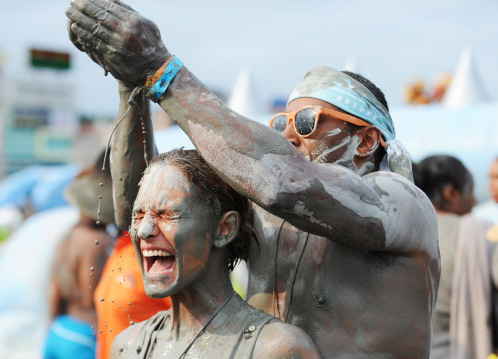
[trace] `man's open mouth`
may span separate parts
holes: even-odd
[[[150,274],[161,274],[170,270],[173,268],[175,261],[175,256],[171,253],[167,251],[163,250],[143,250],[142,253],[143,254],[146,272]]]

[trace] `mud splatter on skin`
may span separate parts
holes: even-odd
[[[312,162],[317,163],[325,163],[329,162],[327,156],[332,153],[346,145],[350,142],[351,137],[348,133],[337,145],[330,147],[330,142],[326,140],[332,138],[339,136],[344,131],[340,128],[335,128],[335,129],[328,131],[323,138],[316,140],[307,140],[311,142],[309,143],[315,142],[319,143],[317,147],[312,151],[311,156]]]
[[[385,235],[382,222],[383,218],[380,208],[383,204],[379,199],[370,197],[373,206],[358,205],[358,196],[368,196],[368,191],[363,194],[352,194],[344,189],[338,189],[327,181],[315,180],[308,190],[299,197],[306,198],[306,202],[297,200],[291,212],[281,214],[285,218],[296,215],[300,217],[293,222],[298,228],[308,223],[314,223],[313,233],[333,239],[337,242],[359,248],[380,250],[385,248]],[[280,202],[284,204],[288,201],[292,202],[292,198],[287,194],[282,194],[279,198]],[[324,193],[329,194],[324,197]]]
[[[406,191],[408,191],[412,196],[416,198],[418,197],[414,189],[412,188],[407,184],[402,181],[401,181],[397,179],[394,179],[392,180],[398,183],[404,187]]]
[[[399,140],[392,140],[387,142],[386,153],[387,157],[389,166],[392,172],[397,173],[414,182],[413,177],[411,160],[411,156]]]
[[[148,238],[151,234],[153,230],[154,222],[153,218],[150,214],[146,214],[138,227],[137,236],[141,238]]]
[[[358,146],[361,142],[358,136],[354,135],[351,139],[345,151],[341,157],[336,161],[334,163],[349,169],[361,176],[358,172],[358,168],[354,161],[355,155],[357,154],[357,150]]]
[[[349,136],[345,138],[339,143],[339,144],[331,148],[322,148],[322,146],[318,149],[313,152],[314,157],[318,155],[313,161],[315,163],[327,163],[327,156],[331,153],[345,146],[349,146],[351,141],[351,137]],[[323,147],[327,146],[324,143]]]
[[[334,129],[328,132],[327,133],[326,137],[333,137],[341,133],[343,131],[339,128],[335,128],[337,129]]]

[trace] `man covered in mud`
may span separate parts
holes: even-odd
[[[248,260],[249,274],[248,303],[301,328],[310,335],[323,358],[427,358],[429,354],[432,314],[438,287],[440,264],[435,213],[430,201],[412,182],[408,155],[394,138],[394,128],[382,92],[363,77],[322,67],[311,70],[289,99],[286,112],[272,118],[270,128],[244,118],[227,107],[174,56],[165,48],[156,25],[119,1],[74,0],[66,13],[69,18],[69,34],[73,43],[119,80],[122,104],[132,97],[131,102],[144,106],[144,100],[138,90],[163,108],[189,136],[204,159],[231,187],[254,202],[253,223],[260,241],[252,243]],[[133,144],[145,141],[145,149],[153,149],[151,128],[139,121],[140,114],[133,110],[136,121],[121,129],[128,164],[117,174],[132,192],[144,165],[143,153],[132,153]],[[386,151],[391,172],[379,172],[379,166]],[[131,213],[131,209],[121,207],[120,211]]]

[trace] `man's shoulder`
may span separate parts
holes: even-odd
[[[399,174],[393,172],[385,171],[376,171],[368,174],[362,177],[365,180],[378,185],[387,186],[393,186],[402,188],[404,190],[402,192],[415,197],[423,193],[414,183],[405,177]],[[374,188],[375,190],[379,190],[379,188]]]
[[[390,172],[378,171],[367,175],[362,178],[370,182],[373,189],[380,197],[384,203],[384,207],[382,212],[384,216],[384,226],[386,230],[386,235],[389,241],[393,243],[394,248],[419,250],[428,251],[435,255],[437,244],[437,218],[435,210],[431,202],[422,190],[419,189],[413,182],[398,174]]]
[[[325,171],[333,169],[337,171],[338,169],[353,176],[351,178],[353,186],[355,182],[354,178],[360,179],[366,182],[381,196],[386,196],[386,199],[391,200],[397,200],[406,197],[417,199],[420,198],[424,201],[428,200],[423,192],[411,181],[402,175],[388,171],[374,171],[364,175],[360,175],[349,169],[339,165],[330,163],[317,164]]]
[[[373,190],[381,197],[384,202],[392,204],[399,204],[403,203],[405,207],[412,205],[416,207],[420,207],[423,211],[430,209],[431,214],[434,210],[432,204],[423,191],[417,187],[414,183],[403,176],[392,172],[380,171],[376,171],[361,177],[366,181],[370,183]]]

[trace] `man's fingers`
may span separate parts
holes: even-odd
[[[93,5],[94,4],[89,4],[89,6],[85,6],[81,9],[75,6],[67,9],[66,12],[66,16],[87,29],[89,30],[95,25],[92,23],[100,23],[109,29],[116,32],[120,32],[122,25],[122,21],[114,16],[110,13]]]
[[[114,43],[119,40],[117,35],[106,27],[106,26],[100,23],[95,21],[74,9],[69,9],[66,13],[69,18],[73,21],[73,23],[84,29],[104,42],[109,44]]]
[[[86,11],[103,11],[107,12],[111,14],[117,18],[122,20],[126,20],[130,15],[130,10],[126,8],[111,2],[104,0],[74,0],[80,3],[84,2],[85,4]],[[93,7],[89,6],[90,3]],[[136,13],[135,11],[132,12]]]
[[[106,66],[104,61],[100,56],[95,53],[88,53],[87,51],[87,55],[96,63],[100,66],[107,72],[108,72],[107,66]]]
[[[128,5],[123,2],[119,0],[109,0],[110,3],[113,3],[118,5],[132,12],[139,13],[136,11]]]
[[[82,27],[75,23],[76,24],[72,24],[71,29],[76,35],[80,40],[85,51],[85,52],[89,53],[97,52],[101,54],[106,54],[112,51],[109,44],[102,41],[91,33]]]
[[[73,22],[72,20],[68,20],[67,26],[69,38],[72,43],[81,51],[85,51],[84,50],[78,38],[71,29],[71,24],[72,26]]]

